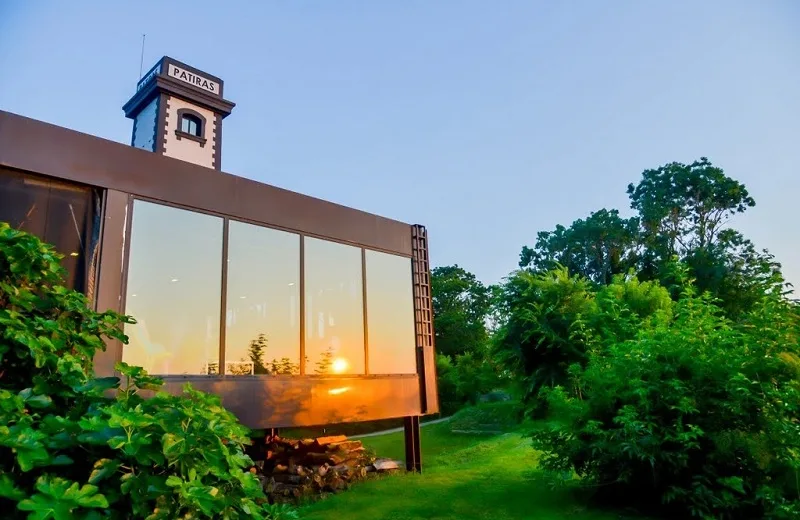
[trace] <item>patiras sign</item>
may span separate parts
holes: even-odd
[[[211,80],[170,63],[168,69],[168,76],[202,89],[219,96],[219,86],[217,82]]]

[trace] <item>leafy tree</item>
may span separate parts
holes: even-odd
[[[94,378],[91,363],[105,336],[128,342],[120,328],[133,320],[112,312],[94,313],[84,295],[63,287],[62,256],[33,236],[13,229],[0,222],[0,446],[0,506],[6,519],[145,519],[204,518],[257,519],[273,517],[257,478],[247,470],[253,463],[243,452],[248,432],[221,404],[219,398],[186,387],[182,396],[160,392],[161,381],[146,374],[140,367],[117,364],[124,381],[116,377]],[[145,400],[143,392],[155,395]]]
[[[294,375],[300,372],[298,363],[293,363],[290,358],[284,357],[279,360],[275,359],[274,358],[267,369],[268,373],[275,375]]]
[[[264,357],[267,346],[267,339],[264,333],[260,333],[257,338],[251,341],[248,350],[248,356],[253,365],[253,374],[265,374],[269,373],[267,368],[264,363]]]
[[[447,416],[452,414],[468,404],[476,404],[480,398],[488,393],[507,385],[506,379],[500,374],[501,368],[496,360],[492,357],[491,352],[487,347],[481,350],[472,351],[454,356],[437,354],[436,362],[438,383],[438,390],[441,414]]]
[[[699,290],[707,291],[720,300],[721,307],[733,318],[742,313],[766,291],[783,291],[786,285],[780,273],[780,266],[767,251],[758,251],[752,243],[735,230],[727,227],[731,218],[754,206],[755,202],[743,184],[725,175],[722,169],[711,164],[707,158],[702,158],[690,164],[669,163],[658,168],[645,170],[638,184],[630,184],[627,191],[633,208],[639,215],[629,219],[621,219],[616,210],[599,210],[584,220],[578,219],[569,227],[557,226],[553,232],[539,232],[534,248],[523,247],[520,257],[520,267],[542,272],[560,264],[598,284],[609,284],[615,275],[628,273],[632,268],[640,279],[659,281],[669,287],[673,282],[669,277],[669,264],[675,256],[688,266]]]
[[[613,275],[625,273],[636,265],[637,257],[639,220],[635,218],[622,219],[617,210],[600,209],[584,220],[579,218],[568,228],[558,225],[553,232],[539,232],[534,248],[523,246],[519,264],[520,268],[531,268],[538,271],[550,271],[559,265],[566,267],[571,273],[580,275],[594,282],[605,284],[610,283]]]
[[[702,249],[713,244],[729,218],[738,213],[742,213],[749,207],[755,206],[755,202],[743,184],[726,176],[721,168],[713,166],[707,158],[703,157],[689,165],[673,162],[657,168],[644,171],[638,185],[629,184],[627,191],[631,200],[631,207],[638,211],[650,249],[661,255],[663,260],[668,261],[674,255],[681,255],[691,250]]]
[[[491,309],[491,290],[469,273],[458,265],[433,268],[431,275],[431,286],[433,306],[436,348],[438,353],[452,356],[462,354],[485,345],[488,339],[487,322]]]
[[[329,346],[320,356],[320,360],[315,363],[315,368],[314,372],[319,375],[328,374],[333,364],[334,351],[332,346]]]
[[[527,380],[526,399],[535,398],[542,386],[553,386],[566,383],[567,369],[573,363],[583,364],[592,338],[586,334],[585,318],[595,312],[596,303],[589,280],[577,275],[571,276],[565,267],[560,267],[555,270],[541,274],[526,270],[517,271],[506,282],[501,306],[506,316],[506,320],[496,333],[494,340],[500,359]]]
[[[654,282],[642,282],[632,275],[616,275],[608,286],[598,286],[578,275],[570,275],[566,267],[559,267],[543,274],[521,269],[509,277],[504,287],[504,298],[501,306],[507,318],[494,337],[497,358],[526,381],[525,398],[531,405],[531,412],[536,416],[544,411],[545,402],[539,399],[541,389],[561,385],[577,390],[571,383],[570,366],[584,366],[592,350],[602,348],[610,342],[634,337],[640,329],[653,326],[656,321],[665,319],[670,315],[672,304],[669,292]]]
[[[797,518],[800,513],[798,478],[800,474],[800,429],[796,426],[800,405],[800,354],[798,347],[800,328],[797,308],[779,295],[767,295],[750,308],[739,323],[730,321],[707,293],[699,297],[688,280],[688,268],[673,270],[672,276],[683,286],[671,318],[657,320],[631,338],[627,333],[602,349],[591,349],[585,368],[576,364],[569,370],[579,393],[559,387],[546,392],[554,420],[534,435],[534,445],[545,452],[541,464],[559,473],[577,471],[583,485],[603,488],[597,497],[683,517],[693,516],[711,519]],[[636,311],[626,302],[629,312]]]

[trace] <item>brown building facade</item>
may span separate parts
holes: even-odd
[[[168,390],[178,392],[185,382],[221,396],[225,406],[252,428],[270,428],[405,417],[411,444],[418,443],[419,416],[438,412],[427,242],[425,227],[402,223],[221,172],[221,122],[234,106],[222,98],[223,81],[165,57],[140,81],[135,95],[123,108],[134,121],[132,147],[0,111],[0,220],[34,233],[57,247],[69,273],[68,284],[88,295],[98,310],[110,309],[132,315],[139,323],[126,327],[129,345],[112,344],[94,360],[98,375],[111,375],[118,360],[137,365],[165,379]]]

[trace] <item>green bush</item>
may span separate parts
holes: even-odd
[[[553,419],[549,426],[534,433],[534,447],[544,451],[541,464],[570,480],[575,471],[584,484],[598,489],[597,496],[626,505],[636,502],[640,506],[686,517],[745,519],[800,517],[800,424],[798,420],[800,407],[798,311],[793,304],[779,296],[766,296],[736,324],[725,318],[721,309],[707,296],[695,296],[693,287],[686,283],[669,319],[656,320],[632,337],[622,337],[590,352],[585,368],[575,364],[569,371],[576,391],[559,388],[544,390]],[[621,312],[632,312],[630,304]]]
[[[184,518],[272,518],[258,479],[248,471],[253,462],[243,453],[248,431],[221,405],[218,398],[187,387],[181,397],[159,392],[161,381],[146,374],[143,369],[122,364],[117,367],[124,381],[114,377],[94,378],[91,363],[96,351],[104,348],[103,336],[127,341],[121,331],[122,324],[134,322],[113,312],[95,313],[84,296],[62,286],[63,274],[58,253],[34,237],[0,223],[0,446],[0,507],[5,518],[51,519],[56,520],[117,518],[150,520]],[[156,391],[152,399],[143,399],[141,390]]]
[[[483,395],[505,385],[499,374],[497,364],[491,360],[486,351],[476,351],[452,356],[438,354],[436,359],[438,388],[440,405],[440,413],[444,416],[449,416],[468,404],[476,404]]]
[[[511,431],[521,423],[524,416],[524,409],[519,401],[507,401],[482,403],[459,410],[447,423],[452,431],[485,432],[490,433]]]
[[[560,385],[574,389],[571,383],[570,366],[584,367],[588,360],[590,351],[605,344],[634,336],[642,327],[651,327],[655,320],[663,320],[668,318],[672,304],[669,294],[665,289],[651,282],[641,282],[633,276],[615,276],[611,284],[598,288],[585,278],[570,275],[566,268],[560,267],[544,274],[522,269],[513,274],[504,285],[501,305],[506,318],[494,337],[495,347],[502,362],[516,372],[526,384],[522,392],[533,416],[540,416],[546,412],[546,403],[538,398],[541,389]]]

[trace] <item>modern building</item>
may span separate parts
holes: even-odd
[[[126,327],[129,345],[111,343],[95,360],[97,375],[112,375],[116,361],[139,365],[164,378],[168,391],[179,392],[184,383],[220,395],[225,406],[251,428],[276,428],[405,417],[408,467],[419,470],[419,416],[438,412],[426,230],[423,226],[406,224],[222,172],[222,124],[235,105],[224,98],[224,81],[165,56],[138,82],[135,93],[122,109],[134,121],[130,147],[0,110],[0,220],[36,234],[62,252],[70,286],[86,293],[98,311],[110,309],[132,315],[139,323]]]

